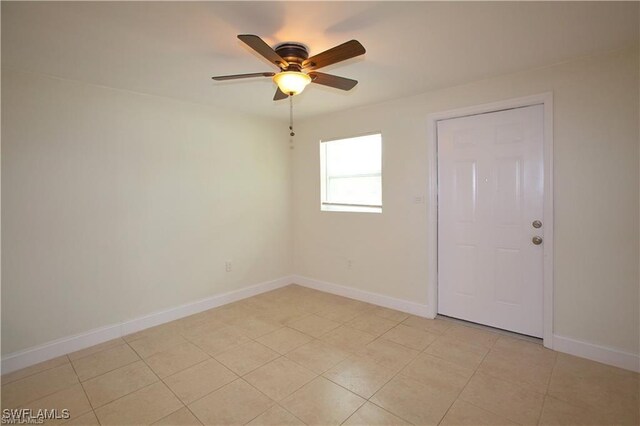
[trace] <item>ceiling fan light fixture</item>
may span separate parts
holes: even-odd
[[[304,89],[312,80],[310,76],[303,72],[291,71],[284,71],[277,74],[273,77],[273,81],[277,84],[280,90],[285,94],[293,96],[301,93]]]

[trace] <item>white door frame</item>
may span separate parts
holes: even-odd
[[[427,117],[428,143],[427,157],[429,170],[428,183],[428,276],[428,316],[434,319],[438,311],[437,303],[438,299],[438,275],[437,271],[438,257],[437,233],[438,229],[438,197],[437,122],[441,120],[455,118],[535,105],[544,105],[544,138],[543,145],[544,179],[543,219],[544,227],[543,282],[543,337],[544,347],[553,348],[553,291],[554,287],[553,250],[554,232],[553,211],[553,98],[552,91],[540,94],[429,114]]]

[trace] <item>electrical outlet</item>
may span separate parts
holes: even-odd
[[[225,271],[227,272],[231,272],[232,270],[232,261],[229,260],[225,262]]]
[[[351,269],[353,264],[353,261],[350,259],[347,260],[347,265],[348,269]]]

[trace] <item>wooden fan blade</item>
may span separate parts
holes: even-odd
[[[272,77],[276,74],[272,72],[260,72],[262,73],[257,73],[239,74],[235,75],[215,76],[211,78],[215,80],[218,81],[240,79],[256,77]]]
[[[277,87],[273,100],[275,101],[285,99],[289,96],[283,92],[278,88]]]
[[[358,81],[350,79],[329,74],[322,73],[318,72],[310,72],[309,75],[312,79],[313,83],[319,84],[343,90],[350,90],[358,84]]]
[[[238,35],[237,37],[246,44],[262,56],[280,68],[286,69],[290,64],[279,55],[263,40],[259,36],[253,35],[246,34],[242,35]]]
[[[303,62],[303,69],[310,70],[317,69],[361,55],[366,52],[365,48],[356,40],[352,40],[313,56]]]

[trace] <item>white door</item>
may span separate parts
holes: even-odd
[[[439,121],[437,125],[438,155],[438,313],[445,315],[537,337],[543,337],[543,241],[533,241],[534,237],[544,238],[544,224],[534,228],[534,221],[543,221],[543,105],[532,106]]]

